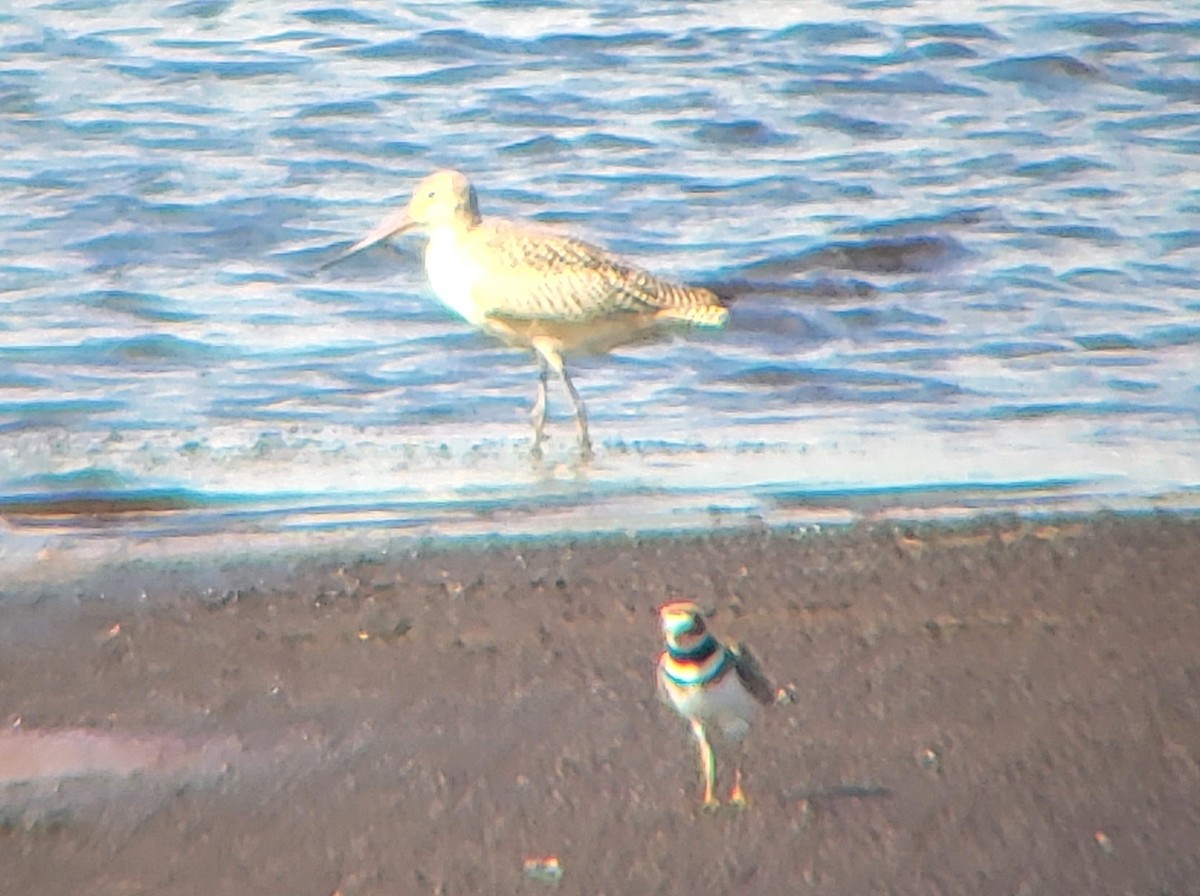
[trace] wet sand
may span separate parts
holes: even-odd
[[[1010,519],[949,526],[868,525],[820,534],[751,533],[640,540],[622,538],[404,554],[300,565],[268,586],[251,575],[228,593],[151,594],[148,600],[59,599],[0,607],[0,893],[189,894],[604,893],[1186,894],[1200,885],[1200,520],[1162,515],[1030,523]],[[767,670],[796,700],[766,712],[745,746],[749,810],[698,811],[699,771],[685,724],[656,700],[651,669],[659,647],[652,608],[681,594],[713,607],[715,631],[751,644]],[[538,856],[557,856],[563,873],[557,886],[524,876],[522,862]]]

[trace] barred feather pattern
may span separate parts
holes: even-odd
[[[488,219],[461,235],[467,254],[486,261],[486,271],[476,282],[476,300],[491,313],[514,319],[550,318],[562,321],[583,321],[625,312],[636,314],[659,313],[663,318],[708,327],[723,325],[729,313],[716,295],[707,289],[676,284],[659,278],[635,266],[624,263],[602,249],[575,238],[547,231],[519,228],[505,221]]]
[[[533,454],[540,455],[546,416],[546,376],[552,369],[562,381],[573,403],[582,457],[592,456],[585,407],[567,371],[565,357],[579,352],[602,353],[622,345],[653,339],[672,324],[720,328],[729,316],[719,296],[709,290],[665,281],[588,243],[544,228],[482,218],[474,189],[465,175],[452,169],[434,172],[417,184],[406,207],[389,215],[329,264],[414,228],[426,232],[425,270],[434,293],[446,307],[471,324],[511,345],[532,348],[542,371],[533,410]]]

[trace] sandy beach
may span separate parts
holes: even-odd
[[[828,532],[764,532],[439,549],[300,564],[265,585],[252,575],[226,593],[151,594],[145,601],[69,597],[0,607],[0,868],[0,892],[18,894],[474,894],[479,893],[1186,894],[1200,882],[1200,603],[1200,521],[1185,516],[1101,516],[1050,521],[987,520],[955,525],[875,524]],[[713,630],[752,645],[765,668],[796,699],[767,711],[745,746],[749,809],[698,810],[699,773],[687,726],[656,699],[652,669],[659,646],[653,608],[679,595],[713,608]],[[560,864],[557,884],[525,874],[524,860],[552,857]]]

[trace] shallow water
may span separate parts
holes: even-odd
[[[0,534],[0,564],[9,583],[55,575],[103,559],[326,542],[335,538],[660,529],[724,524],[841,521],[865,512],[1196,507],[1199,481],[1200,179],[1200,20],[1192,3],[1094,3],[1086,14],[1045,6],[961,8],[928,3],[518,4],[313,4],[210,0],[163,4],[62,0],[0,15]],[[417,177],[448,164],[473,176],[485,212],[559,224],[674,278],[717,284],[739,296],[728,330],[573,362],[598,447],[594,463],[579,465],[565,395],[552,390],[549,457],[537,465],[526,456],[535,372],[531,359],[472,331],[433,301],[420,271],[419,240],[407,238],[316,274],[315,269],[406,197]]]

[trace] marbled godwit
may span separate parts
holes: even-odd
[[[757,704],[770,705],[777,699],[774,690],[749,650],[734,644],[723,644],[708,632],[699,608],[691,601],[671,601],[658,608],[665,648],[658,659],[658,686],[662,698],[689,722],[699,747],[704,784],[703,806],[707,809],[717,808],[719,801],[715,795],[716,761],[707,733],[707,725],[715,724],[728,741],[740,743],[757,714]],[[743,808],[747,802],[741,786],[741,767],[737,763],[729,801]]]
[[[619,345],[644,339],[674,324],[720,328],[729,314],[717,295],[706,289],[665,282],[591,244],[544,229],[481,216],[473,187],[462,173],[445,169],[429,175],[417,185],[408,204],[334,259],[330,264],[409,229],[423,229],[428,236],[424,262],[428,278],[437,298],[469,323],[513,345],[533,348],[539,363],[539,386],[532,412],[534,435],[532,453],[539,456],[546,415],[548,370],[555,370],[573,401],[582,456],[591,456],[591,445],[584,405],[565,368],[564,355],[579,352],[603,353]]]

